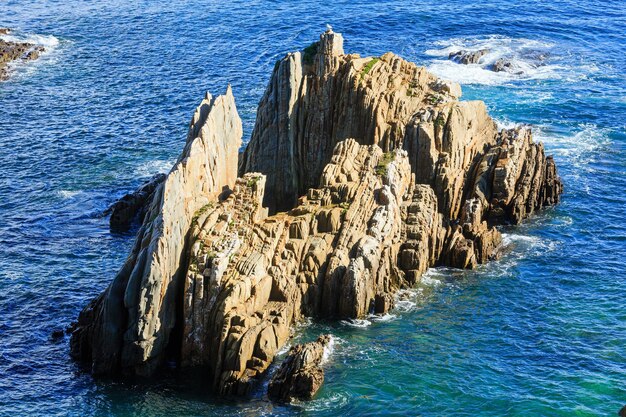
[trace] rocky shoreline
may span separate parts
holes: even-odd
[[[206,96],[192,118],[184,150],[172,170],[146,199],[145,214],[131,254],[109,287],[83,310],[72,328],[71,355],[89,366],[94,375],[152,376],[165,361],[174,361],[182,368],[201,368],[217,393],[245,395],[266,371],[277,353],[290,337],[292,325],[304,316],[329,319],[360,318],[372,313],[383,314],[393,307],[395,291],[414,285],[429,267],[443,265],[469,269],[498,257],[501,237],[496,225],[521,222],[535,211],[558,203],[562,188],[555,164],[526,127],[499,131],[481,101],[458,101],[462,91],[457,84],[446,82],[391,53],[368,58],[343,53],[343,37],[329,30],[315,43],[278,61],[259,107],[252,137],[242,156],[237,153],[242,141],[242,128],[230,87],[223,96]],[[315,360],[307,377],[315,391],[321,383]],[[293,396],[276,382],[273,389],[281,400]],[[279,381],[294,381],[286,372]]]
[[[6,80],[11,76],[10,64],[17,61],[32,61],[38,59],[39,57],[45,50],[43,46],[25,42],[16,42],[0,39],[0,81]],[[7,35],[11,33],[11,29],[7,28],[0,28],[0,35]]]

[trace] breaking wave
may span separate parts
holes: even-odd
[[[168,173],[173,166],[176,160],[170,160],[158,159],[156,160],[150,160],[139,164],[135,170],[137,176],[141,178],[147,178],[159,173]]]
[[[58,38],[52,35],[43,35],[28,33],[17,31],[12,31],[8,34],[0,35],[0,39],[9,42],[32,43],[35,47],[40,46],[45,49],[40,53],[39,58],[33,61],[27,61],[19,60],[13,61],[8,64],[9,71],[13,73],[13,77],[21,78],[29,75],[36,71],[38,67],[44,63],[56,62],[54,58],[57,54],[52,53],[57,50],[61,42]]]
[[[579,66],[573,67],[564,63],[562,57],[554,44],[542,41],[522,38],[518,39],[495,35],[481,37],[461,38],[439,41],[435,43],[436,48],[425,51],[426,54],[435,58],[428,69],[440,77],[464,84],[500,85],[520,80],[538,80],[555,79],[578,80],[584,78],[588,74],[599,69],[594,65]],[[461,50],[476,51],[484,49],[488,50],[487,54],[483,56],[477,64],[463,65],[447,58],[450,54]],[[495,72],[491,68],[500,59],[504,60],[510,64],[510,69],[506,71]]]
[[[11,31],[9,34],[0,35],[0,39],[9,42],[22,42],[33,44],[37,46],[42,46],[46,48],[46,52],[50,52],[58,46],[60,42],[58,38],[52,35],[43,35],[18,32]]]
[[[341,323],[342,324],[347,326],[361,328],[365,328],[371,325],[373,323],[369,320],[365,319],[348,319],[346,320],[342,320]]]

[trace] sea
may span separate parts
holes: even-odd
[[[0,26],[15,29],[6,39],[25,40],[45,46],[47,51],[38,61],[15,65],[13,78],[0,84],[0,416],[295,416],[615,416],[626,403],[626,5],[623,0],[483,1],[452,0],[304,1],[0,0]],[[220,95],[231,84],[244,125],[244,141],[249,141],[258,105],[276,60],[315,41],[328,26],[343,34],[345,52],[376,56],[391,51],[463,86],[463,100],[483,99],[501,128],[526,123],[554,158],[565,186],[561,205],[534,215],[518,227],[503,227],[505,257],[471,271],[433,268],[417,287],[398,294],[396,306],[388,315],[347,322],[304,321],[298,325],[290,344],[309,341],[326,332],[334,338],[324,364],[325,382],[313,401],[274,405],[264,394],[267,378],[260,381],[248,398],[221,398],[211,394],[206,382],[173,372],[153,380],[124,381],[93,378],[69,358],[69,336],[60,334],[91,299],[106,288],[130,250],[135,232],[111,233],[103,210],[156,173],[168,171],[183,147],[189,120],[207,90]],[[463,65],[447,59],[451,51],[490,49],[481,64]],[[514,63],[515,72],[493,73],[488,67],[502,57]]]

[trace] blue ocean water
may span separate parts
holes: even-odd
[[[481,4],[464,1],[335,1],[328,5],[309,1],[190,1],[186,2],[7,0],[0,2],[0,25],[17,29],[16,36],[48,45],[49,52],[36,62],[17,68],[15,77],[0,87],[0,415],[238,415],[613,416],[626,402],[626,107],[626,8],[623,1],[489,1]],[[565,185],[562,205],[536,215],[520,227],[504,229],[507,256],[473,271],[431,270],[417,289],[400,293],[398,306],[390,315],[349,323],[305,322],[297,331],[296,341],[310,341],[323,331],[334,334],[334,349],[326,363],[326,382],[313,402],[275,407],[262,396],[262,384],[251,399],[221,399],[211,396],[202,382],[174,375],[152,382],[95,381],[68,358],[68,338],[51,338],[52,331],[65,329],[86,303],[108,285],[132,245],[133,234],[112,234],[101,211],[154,173],[167,171],[182,148],[189,118],[206,90],[219,94],[231,83],[244,124],[244,140],[250,136],[258,104],[276,59],[315,40],[328,24],[345,36],[345,51],[376,56],[390,50],[464,86],[464,99],[483,99],[502,126],[526,122],[555,158]],[[455,49],[490,47],[489,60],[512,58],[522,74],[502,75],[477,66],[466,67],[446,60],[447,53]]]

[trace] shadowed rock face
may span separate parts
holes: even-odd
[[[82,312],[72,334],[72,355],[89,363],[96,374],[151,374],[170,351],[182,367],[202,369],[216,391],[223,394],[244,394],[267,369],[289,337],[292,324],[303,316],[332,318],[359,318],[371,313],[384,313],[393,307],[393,294],[400,288],[414,285],[428,268],[439,264],[468,269],[497,257],[502,236],[494,225],[520,222],[536,210],[557,203],[562,189],[552,158],[545,156],[542,145],[533,143],[529,128],[498,131],[481,101],[459,102],[460,86],[443,81],[390,53],[374,59],[343,54],[341,35],[328,31],[322,35],[319,43],[279,61],[259,107],[255,129],[236,176],[237,150],[241,142],[241,127],[230,89],[225,96],[206,98],[195,112],[182,156],[155,194],[130,257],[108,289]],[[310,375],[308,387],[322,381]]]
[[[166,174],[157,174],[148,181],[141,185],[138,189],[131,193],[125,195],[110,206],[103,214],[110,215],[110,226],[111,230],[120,231],[125,231],[129,229],[134,219],[139,218],[143,219],[148,207],[152,200],[154,193],[158,187],[166,178]]]

